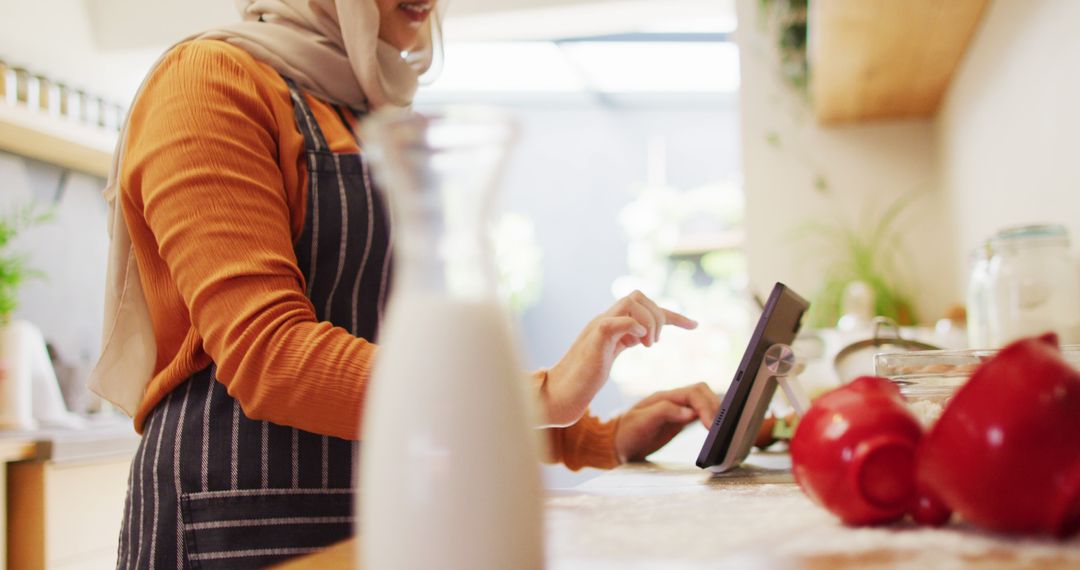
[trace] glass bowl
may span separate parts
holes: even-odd
[[[997,351],[989,349],[971,349],[967,350],[940,350],[877,354],[875,358],[875,374],[897,383],[910,408],[923,425],[928,428],[934,423],[958,388],[964,384],[979,365],[993,357]],[[1080,369],[1080,345],[1066,345],[1061,347],[1064,358],[1075,368]]]

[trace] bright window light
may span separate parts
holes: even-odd
[[[572,64],[579,66],[590,87],[601,92],[730,92],[738,90],[738,52],[734,44],[725,42],[583,42],[566,44],[562,47]]]
[[[546,41],[512,42],[458,42],[446,43],[444,66],[439,76],[425,91],[436,93],[503,92],[578,93],[593,91],[608,93],[729,93],[739,89],[738,48],[730,42],[581,41],[558,44]]]
[[[585,86],[581,79],[565,61],[558,47],[550,42],[448,42],[445,46],[444,64],[440,74],[426,91],[451,92],[580,92]]]

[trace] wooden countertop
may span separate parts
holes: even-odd
[[[29,459],[36,457],[38,453],[38,444],[35,440],[28,438],[12,438],[8,439],[0,439],[0,463],[4,463]]]
[[[7,462],[32,459],[60,463],[67,463],[115,457],[130,456],[138,446],[140,438],[133,428],[129,419],[101,416],[87,421],[86,425],[78,428],[59,428],[21,431],[17,430],[0,430],[0,461]]]
[[[1030,569],[1080,567],[1080,538],[1065,542],[1039,538],[1017,538],[994,535],[958,524],[940,530],[902,524],[876,528],[848,528],[809,501],[792,481],[785,455],[771,454],[752,457],[756,465],[725,475],[713,475],[686,464],[644,464],[621,467],[569,490],[550,491],[546,501],[547,569],[663,568],[794,568],[805,569],[923,567],[1018,568]],[[285,565],[283,569],[358,569],[353,557],[356,543],[352,540]]]

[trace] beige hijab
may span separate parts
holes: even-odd
[[[234,44],[293,80],[319,98],[357,108],[409,105],[418,85],[418,76],[431,65],[433,53],[433,18],[427,20],[421,32],[420,46],[405,58],[400,51],[378,38],[379,15],[375,0],[235,0],[244,20],[234,25],[184,39],[181,43],[194,39],[218,39]],[[127,125],[125,120],[104,194],[110,206],[110,247],[107,278],[102,352],[88,382],[92,391],[134,416],[156,367],[156,341],[129,233],[120,207],[122,160],[126,145]]]

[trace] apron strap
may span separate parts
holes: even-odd
[[[346,109],[351,113],[357,122],[361,121],[365,117],[366,113],[355,108],[348,107],[341,105],[332,105],[332,107],[337,114],[346,130],[352,133],[353,137],[359,148],[363,149],[363,144],[355,129],[353,127],[346,115]]]
[[[354,132],[344,112],[342,107],[337,105],[332,105],[332,107],[338,116],[341,121],[342,125],[349,131]]]
[[[287,77],[283,77],[289,88],[291,98],[293,102],[293,106],[296,123],[305,140],[306,145],[309,150],[322,151],[329,151],[329,146],[305,98],[293,80]]]

